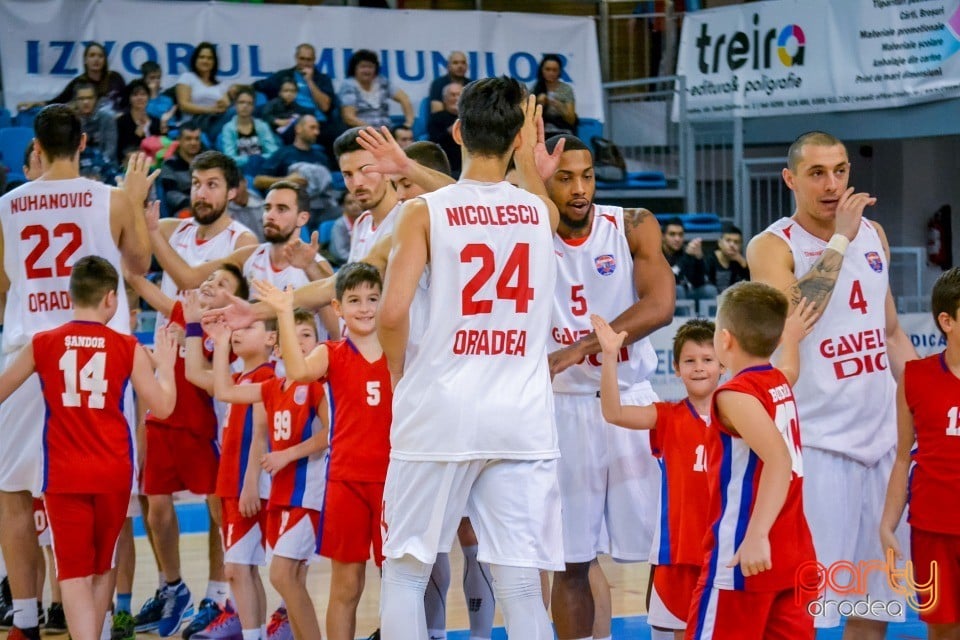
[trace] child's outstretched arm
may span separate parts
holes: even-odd
[[[655,427],[658,413],[655,405],[641,406],[622,406],[617,376],[617,357],[627,335],[625,331],[615,333],[606,321],[594,313],[590,319],[601,347],[602,355],[600,392],[602,414],[605,422],[630,429],[651,429]]]
[[[297,338],[293,312],[294,295],[292,290],[282,291],[269,282],[257,280],[253,282],[253,288],[256,296],[264,303],[274,310],[277,316],[282,357],[287,377],[292,380],[303,382],[316,380],[326,375],[328,363],[328,351],[326,345],[320,344],[305,358],[301,352]]]
[[[158,312],[169,318],[172,312],[175,302],[176,301],[163,293],[158,286],[141,275],[125,271],[124,276],[125,282],[129,284],[147,304]]]
[[[897,410],[898,440],[896,458],[892,467],[879,529],[882,547],[886,556],[892,551],[896,560],[903,560],[903,555],[895,531],[899,523],[908,498],[908,480],[911,461],[911,451],[916,439],[913,417],[906,400],[904,380],[902,375],[898,385],[897,398]]]
[[[786,319],[774,365],[784,374],[791,386],[795,384],[800,374],[800,363],[799,342],[808,335],[813,328],[820,315],[814,302],[809,302],[804,297]]]
[[[250,404],[262,402],[261,384],[257,383],[251,384],[237,385],[232,378],[229,361],[231,329],[223,322],[210,322],[203,325],[206,332],[214,340],[214,349],[212,374],[213,382],[213,395],[219,401],[237,404]]]
[[[714,396],[721,423],[738,434],[763,462],[757,495],[742,543],[727,566],[733,567],[739,564],[744,576],[751,576],[770,569],[772,565],[769,531],[776,520],[786,500],[792,476],[792,460],[787,444],[776,425],[758,399],[751,395],[733,391],[724,391]]]
[[[203,335],[202,330],[198,333],[196,328],[200,323],[202,313],[197,290],[184,291],[183,306],[184,317],[187,324],[187,334],[185,340],[185,376],[190,383],[204,390],[211,396],[214,392],[214,383],[212,370],[203,353]],[[229,338],[227,346],[229,349]]]
[[[175,335],[164,328],[158,331],[154,354],[152,359],[142,346],[138,346],[134,358],[134,365],[131,374],[131,380],[140,405],[149,409],[155,418],[164,419],[174,411],[176,403],[176,385],[174,371],[179,345]],[[156,364],[156,378],[153,369]]]

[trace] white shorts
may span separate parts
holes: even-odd
[[[686,630],[686,619],[682,620],[674,615],[666,606],[659,595],[655,586],[651,586],[650,601],[648,612],[647,621],[649,626],[663,629],[676,630]]]
[[[803,452],[803,486],[804,510],[813,538],[817,559],[828,571],[832,564],[840,561],[851,562],[858,567],[861,562],[886,562],[878,534],[891,469],[895,458],[895,449],[891,450],[874,465],[869,467],[843,455],[814,448],[805,448]],[[840,625],[840,617],[836,605],[830,606],[829,601],[864,600],[900,603],[899,609],[892,607],[893,611],[905,611],[904,597],[891,587],[884,571],[871,571],[867,577],[867,594],[838,594],[828,589],[824,597],[827,601],[823,615],[814,617],[815,627],[830,628]],[[891,608],[888,604],[885,611],[879,609],[863,618],[902,623],[904,616],[889,615]],[[897,531],[901,549],[909,561],[909,527],[902,522]]]
[[[457,462],[410,461],[391,459],[384,488],[383,551],[385,557],[396,559],[408,554],[427,564],[433,564],[438,552],[449,552],[464,512],[468,515],[478,538],[478,561],[508,566],[560,570],[564,569],[562,542],[559,486],[556,472],[557,460],[477,460]]]
[[[46,409],[38,376],[34,373],[0,405],[0,458],[0,491],[12,492],[29,491],[35,497],[39,497],[42,485],[43,458],[42,447],[43,422]],[[7,364],[14,362],[16,354],[9,354],[6,359]]]
[[[651,456],[648,433],[613,426],[603,421],[599,398],[587,395],[555,394],[555,403],[559,445],[561,453],[558,469],[563,509],[564,557],[566,562],[575,563],[590,562],[601,552],[608,552],[619,561],[648,561],[657,515],[660,475],[656,460]],[[645,406],[657,401],[657,396],[648,383],[621,393],[622,404]]]
[[[319,522],[319,515],[315,510],[306,509],[278,508],[276,515],[273,509],[268,510],[267,523],[267,538],[268,542],[267,553],[268,558],[275,556],[306,562],[310,560],[316,553]],[[282,520],[294,519],[293,523],[287,522],[274,530],[274,520],[278,517]],[[288,514],[286,519],[282,514],[285,510]]]

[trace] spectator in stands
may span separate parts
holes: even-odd
[[[262,117],[273,129],[283,144],[292,144],[295,137],[295,124],[298,118],[303,115],[313,115],[316,110],[302,105],[297,101],[297,83],[292,77],[288,77],[281,82],[279,94],[265,105],[261,112]]]
[[[706,272],[701,238],[696,238],[684,245],[685,233],[682,221],[676,217],[667,220],[663,226],[662,250],[676,277],[676,299],[681,300],[703,300],[715,298],[717,294],[716,287],[706,282]]]
[[[255,92],[251,86],[239,86],[236,91],[235,103],[236,115],[224,125],[222,132],[222,151],[234,160],[242,172],[251,157],[270,157],[278,150],[279,145],[268,123],[253,117],[255,98]]]
[[[314,115],[321,124],[322,128],[331,130],[331,135],[335,136],[334,110],[337,105],[337,97],[330,77],[320,71],[316,64],[316,52],[314,47],[306,42],[297,46],[295,53],[296,66],[278,71],[267,78],[254,82],[254,89],[264,94],[270,99],[278,97],[285,81],[293,80],[295,87],[295,101],[297,105]]]
[[[97,104],[96,90],[92,84],[85,82],[79,82],[74,85],[75,93],[73,105],[80,118],[82,130],[86,137],[86,145],[80,155],[80,170],[82,176],[103,181],[109,180],[116,174],[117,146],[117,127],[112,112],[95,108]]]
[[[224,115],[231,105],[233,87],[217,80],[218,66],[218,58],[214,45],[208,42],[201,42],[193,51],[190,61],[190,71],[183,73],[178,79],[176,86],[176,97],[179,110],[185,117],[189,116],[203,131],[212,140],[216,139],[225,121]]]
[[[379,74],[380,64],[376,53],[367,49],[360,49],[350,57],[346,76],[341,86],[339,94],[343,122],[347,127],[368,126],[390,126],[392,122],[389,115],[389,98],[400,104],[404,115],[404,124],[408,127],[412,127],[414,119],[414,111],[408,96],[403,90],[391,88],[389,80]]]
[[[438,112],[444,110],[443,94],[443,90],[449,83],[456,83],[461,85],[465,85],[471,81],[467,76],[468,70],[468,64],[466,54],[461,51],[453,51],[447,59],[447,69],[448,73],[435,79],[431,84],[429,92],[430,106],[431,113]]]
[[[122,161],[126,154],[131,149],[139,150],[141,143],[146,137],[165,134],[167,130],[166,122],[152,116],[147,111],[150,91],[146,83],[140,79],[134,79],[127,87],[127,109],[116,119],[117,160],[123,166]]]
[[[345,190],[340,199],[341,215],[335,222],[331,232],[331,239],[327,251],[333,265],[338,266],[348,262],[353,224],[363,211],[362,207],[356,199],[349,191]]]
[[[723,224],[717,249],[705,257],[705,266],[707,281],[715,287],[718,293],[722,292],[730,286],[738,282],[750,279],[749,269],[745,258],[742,253],[743,240],[742,231],[730,222]]]
[[[395,140],[402,150],[410,146],[414,141],[413,130],[404,124],[400,124],[391,128],[391,132]]]
[[[163,162],[159,179],[163,192],[168,214],[175,217],[185,209],[189,210],[190,205],[192,178],[190,166],[194,158],[202,151],[201,130],[198,124],[192,121],[188,121],[180,125],[180,133],[176,149],[170,157]]]
[[[260,243],[265,242],[263,227],[263,209],[264,199],[256,192],[248,188],[248,177],[242,174],[234,197],[228,201],[227,211],[232,219],[246,226],[258,239]]]
[[[319,123],[313,115],[304,115],[297,120],[295,128],[295,138],[293,144],[281,146],[278,150],[265,160],[261,172],[254,180],[254,187],[262,191],[266,191],[276,182],[284,180],[292,180],[302,185],[306,184],[306,180],[300,175],[291,173],[291,166],[298,163],[318,164],[329,170],[329,161],[323,150],[316,144],[320,130]]]
[[[175,94],[175,90],[161,91],[162,69],[158,63],[148,60],[142,64],[140,68],[142,81],[146,84],[149,91],[149,98],[146,109],[151,116],[159,119],[164,123],[168,123],[177,111],[177,104],[170,92]]]
[[[85,47],[83,53],[84,72],[70,81],[60,94],[48,101],[20,103],[17,107],[19,111],[55,103],[65,104],[70,102],[76,94],[76,86],[81,83],[90,84],[94,88],[96,99],[96,110],[105,109],[114,113],[120,113],[125,93],[125,82],[122,76],[118,73],[109,69],[105,48],[99,42],[90,42]]]
[[[575,135],[578,118],[576,114],[574,92],[570,85],[560,80],[563,70],[563,59],[557,54],[545,54],[542,59],[538,68],[537,79],[531,91],[537,97],[537,101],[543,108],[542,116],[546,135],[567,133]]]
[[[445,153],[449,161],[452,175],[455,179],[459,177],[462,166],[462,157],[460,145],[454,139],[452,133],[453,126],[458,118],[458,102],[464,86],[452,81],[443,88],[443,110],[431,113],[428,122],[428,136],[429,140],[439,145]]]

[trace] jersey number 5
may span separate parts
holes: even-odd
[[[88,362],[79,371],[79,391],[88,392],[87,407],[91,409],[103,409],[105,405],[105,395],[109,383],[105,380],[106,352],[95,352]],[[64,375],[64,390],[62,394],[62,402],[64,407],[78,407],[82,405],[81,396],[78,390],[78,358],[76,350],[66,350],[57,364]]]
[[[534,299],[534,291],[529,282],[529,243],[518,243],[513,248],[496,282],[496,299],[515,301],[515,313],[527,313],[530,301]],[[496,272],[495,256],[491,246],[484,244],[472,243],[465,246],[460,253],[461,264],[468,264],[480,260],[480,268],[464,287],[461,294],[462,316],[492,313],[493,308],[493,299],[475,299],[478,293]]]

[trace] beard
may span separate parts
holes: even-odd
[[[263,229],[265,241],[272,244],[285,244],[293,235],[296,231],[295,228],[285,232],[281,229],[272,225],[269,226],[265,225]]]
[[[218,209],[215,206],[208,203],[191,203],[191,209],[193,216],[198,223],[205,226],[215,223],[223,215],[226,210],[226,203]]]
[[[562,224],[572,230],[580,230],[588,226],[592,221],[592,215],[588,214],[578,219],[569,217],[562,209],[559,213],[559,219]]]

